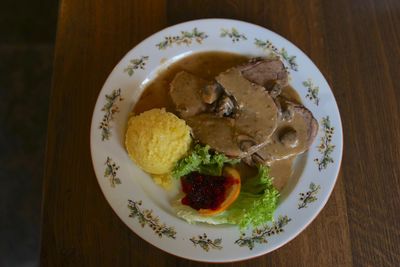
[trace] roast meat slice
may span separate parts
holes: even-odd
[[[207,81],[203,79],[184,71],[177,73],[170,85],[170,95],[173,102],[177,110],[182,118],[186,118],[204,112],[207,108],[207,104],[203,102],[202,95],[202,91],[208,83]]]
[[[192,75],[185,73],[178,74],[171,85],[171,96],[174,100],[174,102],[181,115],[192,129],[192,133],[194,137],[204,144],[210,145],[211,148],[228,156],[241,158],[246,157],[253,153],[268,142],[277,125],[278,110],[274,101],[267,91],[261,86],[254,84],[243,77],[240,71],[236,68],[232,68],[225,72],[220,74],[216,79],[223,91],[219,99],[213,102],[218,105],[213,109],[209,109],[198,103],[202,98],[199,94],[200,99],[185,99],[190,98],[190,94],[198,94],[198,90],[200,86],[206,86],[206,82],[192,77]],[[194,110],[189,110],[190,105],[194,105],[198,108]],[[178,94],[184,94],[185,97],[179,97]],[[189,96],[186,96],[187,91],[190,91]],[[186,100],[186,102],[180,100]]]
[[[267,141],[277,127],[277,120],[278,110],[274,101],[265,88],[249,81],[243,76],[237,68],[232,68],[227,71],[222,73],[216,77],[217,82],[221,85],[227,95],[233,97],[238,106],[238,110],[235,115],[235,131],[240,135],[246,135],[252,138],[257,143],[263,143]]]
[[[285,109],[280,113],[284,116],[281,116],[276,130],[271,137],[270,142],[257,151],[252,155],[246,159],[246,162],[251,165],[258,163],[269,165],[274,161],[291,157],[302,153],[306,151],[314,140],[318,131],[318,123],[309,110],[302,105],[291,102],[287,100],[281,99],[284,103],[282,105]]]
[[[239,145],[240,149],[247,154],[251,154],[257,149],[267,143],[277,126],[277,120],[278,110],[274,101],[265,88],[249,81],[243,76],[238,68],[232,68],[227,71],[222,73],[216,77],[216,81],[221,85],[224,90],[225,94],[234,99],[236,110],[233,116],[234,120],[234,137]]]
[[[192,132],[196,139],[200,140],[200,142],[208,145],[215,150],[223,153],[231,157],[239,157],[239,158],[247,156],[248,154],[240,148],[240,143],[236,141],[234,127],[235,123],[234,119],[226,117],[219,117],[212,113],[203,113],[186,119],[187,124],[192,128]]]
[[[241,71],[243,76],[248,80],[252,82],[265,87],[269,91],[273,89],[275,84],[277,84],[282,88],[288,85],[288,74],[283,63],[277,58],[268,59],[258,58],[254,58],[247,63],[238,67]]]
[[[180,116],[191,126],[194,137],[204,144],[208,144],[211,148],[228,156],[241,158],[251,165],[258,163],[269,165],[274,161],[294,156],[307,150],[313,141],[318,131],[318,124],[310,111],[302,105],[290,101],[280,95],[281,88],[288,85],[287,73],[283,64],[279,59],[255,59],[246,64],[232,68],[220,74],[215,78],[216,82],[210,83],[185,71],[177,74],[171,83],[170,95]]]

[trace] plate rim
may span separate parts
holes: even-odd
[[[343,146],[344,142],[342,121],[337,102],[330,85],[319,69],[311,59],[297,46],[279,34],[261,26],[247,22],[238,20],[221,18],[212,18],[208,19],[204,19],[192,20],[169,26],[158,31],[150,35],[130,49],[118,62],[111,71],[98,94],[93,110],[90,131],[90,149],[93,168],[100,188],[108,204],[119,218],[132,232],[145,241],[155,247],[172,255],[185,259],[201,262],[225,263],[234,262],[255,258],[267,254],[285,245],[295,238],[307,228],[316,218],[325,206],[331,196],[339,177],[343,156]],[[172,29],[180,27],[184,25],[196,23],[200,24],[204,22],[220,22],[229,23],[234,22],[240,24],[245,24],[251,27],[256,27],[258,30],[267,31],[277,36],[285,42],[287,42],[297,49],[315,68],[328,86],[329,91],[332,95],[332,100],[336,108],[333,112],[337,114],[337,130],[340,130],[339,139],[340,146],[335,148],[341,153],[335,159],[337,162],[337,166],[334,171],[332,186],[329,189],[328,193],[318,196],[322,199],[315,212],[312,213],[312,216],[307,218],[307,223],[300,228],[278,245],[268,250],[261,251],[258,253],[249,253],[249,257],[241,258],[234,258],[230,260],[218,261],[210,261],[206,259],[199,259],[189,258],[166,250],[147,240],[137,233],[141,228],[134,229],[123,220],[120,215],[111,203],[104,189],[100,183],[101,176],[97,175],[96,167],[96,163],[93,156],[94,151],[93,148],[95,141],[92,136],[97,129],[95,118],[96,108],[101,100],[102,93],[107,92],[105,85],[110,82],[111,78],[118,67],[128,55],[138,47],[148,42],[157,35]]]

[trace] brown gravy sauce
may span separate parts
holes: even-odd
[[[155,108],[166,108],[167,111],[175,113],[174,107],[171,99],[169,95],[169,85],[177,73],[184,70],[202,78],[207,80],[211,80],[220,73],[230,68],[248,61],[249,57],[232,53],[222,52],[200,52],[185,57],[173,63],[164,69],[160,71],[156,78],[147,85],[135,106],[133,110],[134,114],[139,114],[145,111]],[[275,187],[280,191],[283,189],[292,174],[292,165],[294,158],[290,158],[273,162],[270,169],[270,175],[274,178],[273,182]],[[257,174],[257,169],[249,166],[243,163],[239,163],[238,168],[242,178],[252,177]],[[282,89],[282,95],[294,102],[301,103],[300,96],[292,87],[289,86]]]
[[[134,108],[134,113],[137,114],[153,108],[160,108],[165,107],[167,111],[174,113],[174,107],[171,99],[169,95],[169,85],[177,73],[181,71],[186,71],[207,80],[212,80],[217,75],[227,69],[248,61],[249,57],[232,53],[220,52],[203,52],[199,53],[196,53],[183,58],[173,63],[159,73],[157,77],[148,84]]]

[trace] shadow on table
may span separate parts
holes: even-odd
[[[0,163],[0,266],[38,266],[40,238],[40,226],[43,165],[47,125],[47,118],[49,95],[51,83],[52,65],[58,1],[43,1],[39,4],[33,1],[16,1],[2,1],[2,7],[0,11],[0,76]]]

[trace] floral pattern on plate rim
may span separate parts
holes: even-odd
[[[204,235],[198,235],[197,237],[193,237],[189,239],[193,244],[196,247],[198,245],[204,250],[208,252],[211,249],[218,249],[218,250],[222,249],[221,242],[222,244],[222,238],[217,238],[213,240],[209,239],[206,233],[202,234]]]
[[[292,220],[287,216],[279,216],[278,221],[274,221],[271,225],[265,225],[264,227],[253,229],[252,234],[251,236],[246,236],[246,234],[242,233],[239,239],[237,239],[234,243],[242,247],[247,246],[251,251],[254,247],[256,243],[260,244],[268,242],[267,237],[284,232],[284,226],[285,226]]]
[[[117,90],[114,89],[110,95],[105,95],[106,102],[102,108],[103,109],[100,110],[104,112],[103,118],[99,125],[99,129],[101,129],[101,135],[102,141],[109,140],[109,139],[111,135],[111,125],[110,125],[114,118],[114,114],[119,112],[119,107],[115,104],[119,101],[122,101],[123,99],[121,95],[121,89],[117,89]]]
[[[233,43],[238,42],[241,40],[247,40],[247,38],[244,34],[240,33],[239,32],[236,28],[232,27],[231,30],[225,28],[221,28],[220,38],[221,37],[223,38],[228,36],[232,41]]]
[[[287,64],[289,68],[295,71],[298,71],[298,65],[296,61],[296,56],[292,55],[289,55],[286,49],[281,47],[280,51],[276,46],[274,46],[270,40],[263,41],[260,39],[255,38],[254,44],[258,47],[269,53],[270,55],[274,55],[279,57]]]
[[[310,78],[305,81],[302,82],[302,85],[307,88],[307,91],[306,98],[313,102],[314,104],[318,106],[320,100],[318,95],[319,93],[319,87],[314,85],[312,79]]]
[[[204,39],[208,38],[208,35],[203,32],[199,31],[195,26],[191,32],[187,31],[181,31],[180,35],[172,36],[166,36],[163,41],[155,45],[160,50],[164,50],[167,48],[172,46],[172,44],[178,44],[176,45],[185,44],[188,46],[191,44],[193,40],[200,44],[201,44]]]
[[[308,207],[307,205],[311,203],[316,201],[317,199],[316,195],[317,195],[321,187],[319,186],[321,185],[317,185],[312,182],[311,182],[309,186],[309,190],[307,192],[303,193],[299,193],[299,198],[298,209],[306,208]]]
[[[149,58],[149,56],[141,56],[140,58],[132,59],[128,65],[124,70],[124,72],[127,72],[129,76],[132,76],[134,74],[135,70],[141,69],[144,70],[145,68],[146,62]]]
[[[174,239],[176,238],[176,232],[174,227],[168,226],[164,223],[160,223],[159,217],[153,215],[153,211],[146,209],[142,210],[140,206],[142,205],[142,200],[138,201],[128,200],[128,207],[131,211],[129,217],[133,218],[137,217],[140,224],[142,228],[147,224],[154,232],[156,234],[161,238],[164,236]]]
[[[326,116],[321,119],[320,125],[322,125],[322,129],[324,133],[320,140],[320,144],[317,146],[318,150],[321,154],[321,158],[315,158],[314,160],[317,164],[319,172],[325,169],[326,169],[329,164],[334,162],[334,160],[331,156],[331,153],[334,151],[335,145],[332,144],[332,138],[334,134],[334,128],[331,124],[329,116]]]
[[[117,184],[121,184],[121,182],[120,178],[117,177],[117,171],[119,170],[120,166],[116,165],[116,163],[109,157],[108,156],[105,163],[106,167],[104,173],[104,177],[109,179],[110,181],[110,186],[114,188]]]

